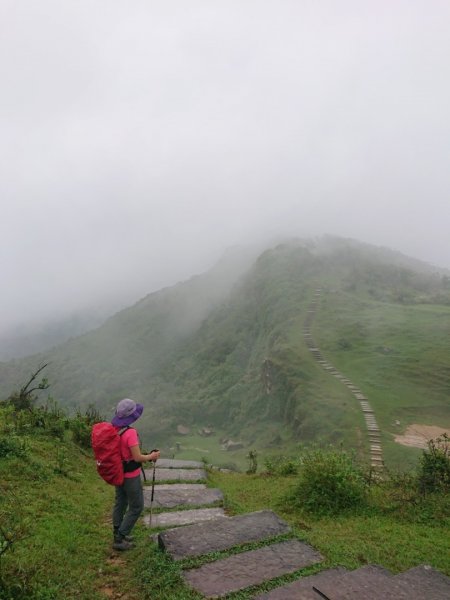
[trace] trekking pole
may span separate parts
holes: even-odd
[[[153,468],[152,483],[151,502],[150,507],[150,511],[149,528],[151,528],[152,522],[152,511],[154,495],[155,481],[156,465],[156,461],[157,460],[153,461]]]

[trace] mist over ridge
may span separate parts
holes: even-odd
[[[107,417],[120,397],[133,397],[147,406],[141,421],[142,435],[166,444],[176,437],[177,425],[224,428],[227,434],[258,444],[323,439],[358,446],[356,406],[349,402],[344,388],[334,384],[315,365],[301,332],[317,287],[323,295],[315,324],[318,343],[337,365],[341,362],[380,407],[387,403],[383,426],[389,428],[393,422],[422,418],[425,395],[427,421],[440,423],[450,419],[446,391],[450,376],[445,358],[449,349],[450,274],[396,252],[354,240],[326,236],[322,238],[279,240],[264,250],[235,248],[207,272],[150,294],[106,320],[102,326],[42,353],[0,364],[0,392],[4,398],[40,364],[49,363],[45,373],[51,382],[51,393],[70,413],[93,405]],[[391,381],[391,391],[385,389],[386,380]]]
[[[434,264],[450,267],[448,228],[450,220],[448,155],[450,88],[448,77],[450,6],[442,2],[363,3],[351,0],[317,2],[218,2],[169,0],[165,5],[138,1],[129,6],[117,0],[75,1],[42,0],[38,3],[3,2],[0,7],[0,70],[4,84],[0,112],[0,196],[3,210],[0,222],[0,262],[4,292],[1,297],[0,337],[21,325],[60,320],[99,306],[101,314],[111,314],[149,293],[210,269],[229,245],[253,243],[270,236],[317,236],[326,232],[392,248]]]

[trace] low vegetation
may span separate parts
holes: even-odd
[[[312,328],[313,337],[325,357],[368,396],[382,431],[384,457],[390,468],[404,468],[415,463],[419,452],[397,444],[393,439],[413,423],[450,427],[448,404],[449,369],[445,358],[450,352],[450,292],[448,277],[427,266],[388,251],[345,240],[328,239],[312,241],[294,241],[269,249],[240,271],[240,278],[222,265],[201,276],[149,296],[108,320],[103,326],[42,355],[0,365],[0,387],[5,395],[40,361],[49,362],[48,377],[55,382],[53,391],[70,415],[93,404],[108,415],[115,401],[127,395],[146,404],[140,428],[143,441],[166,449],[175,445],[178,424],[188,425],[193,431],[212,426],[231,439],[240,439],[260,453],[272,446],[290,453],[297,444],[321,441],[355,450],[360,458],[369,454],[360,407],[348,389],[318,366],[305,344],[303,328],[316,288],[322,290]]]
[[[97,475],[89,449],[88,436],[92,423],[102,417],[93,409],[68,418],[52,399],[39,404],[35,395],[30,393],[26,406],[15,407],[14,395],[0,405],[0,600],[90,600],[119,597],[128,599],[185,600],[200,597],[183,585],[180,568],[194,564],[174,563],[151,543],[142,525],[137,528],[137,548],[119,557],[111,552],[111,526],[109,515],[112,503],[112,490]],[[292,456],[263,456],[252,451],[247,454],[248,473],[227,473],[211,469],[210,483],[221,488],[226,496],[226,509],[231,515],[270,507],[291,524],[295,535],[310,543],[325,555],[325,562],[319,568],[338,565],[354,568],[373,561],[397,572],[423,562],[431,565],[450,575],[450,560],[446,552],[450,519],[450,465],[448,436],[430,442],[413,472],[377,477],[360,466],[355,457],[334,446],[302,447]],[[229,596],[237,600],[250,598],[245,592]]]

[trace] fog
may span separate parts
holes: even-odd
[[[450,221],[450,87],[448,58],[450,54],[450,5],[449,1],[221,0],[118,1],[114,0],[2,0],[0,7],[0,200],[1,204],[0,255],[2,286],[0,305],[0,332],[13,326],[93,307],[116,308],[210,267],[227,247],[281,235],[309,236],[331,233],[386,246],[440,266],[450,267],[449,225]]]

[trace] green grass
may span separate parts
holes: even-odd
[[[226,468],[231,468],[234,470],[245,470],[247,467],[247,462],[246,456],[249,450],[244,448],[232,451],[227,451],[222,449],[221,439],[226,435],[221,431],[215,431],[211,436],[203,436],[197,433],[193,433],[175,438],[173,444],[170,448],[163,448],[164,456],[174,457],[174,459],[203,461],[214,466]],[[179,444],[179,451],[176,445],[177,441]]]
[[[293,511],[286,501],[286,497],[295,486],[295,475],[289,477],[215,473],[211,474],[212,483],[223,490],[227,504],[234,512],[240,513],[271,508],[292,525],[300,538],[311,544],[325,556],[325,566],[341,565],[350,568],[356,568],[364,564],[374,562],[398,572],[423,563],[430,564],[450,575],[450,557],[448,553],[448,527],[450,523],[450,507],[447,502],[442,520],[430,519],[426,522],[418,522],[408,512],[403,518],[397,515],[381,514],[377,510],[369,509],[344,516],[318,518],[300,510]]]
[[[450,353],[450,307],[437,305],[417,305],[407,306],[358,298],[351,294],[336,291],[324,294],[313,327],[314,338],[328,360],[362,390],[369,399],[384,436],[385,457],[387,464],[393,468],[404,468],[413,461],[417,453],[414,449],[407,448],[399,449],[393,441],[394,435],[403,432],[409,424],[435,425],[450,428],[450,405],[448,397],[448,388],[450,384],[450,369],[446,360]]]
[[[93,600],[105,597],[99,592],[114,574],[115,566],[108,562],[112,535],[109,517],[113,501],[113,488],[104,483],[97,475],[92,457],[85,456],[71,441],[62,441],[31,435],[28,439],[29,459],[6,458],[0,459],[0,485],[3,492],[0,502],[0,510],[7,510],[7,502],[12,502],[15,516],[25,525],[23,537],[13,544],[13,551],[5,553],[1,561],[2,575],[24,589],[28,587],[39,588],[42,598],[74,599]]]
[[[136,528],[136,549],[120,555],[111,551],[111,528],[110,513],[113,502],[113,488],[104,483],[97,475],[92,458],[78,448],[67,438],[63,441],[38,434],[27,436],[28,458],[9,457],[0,459],[0,483],[4,492],[0,499],[0,511],[5,511],[9,493],[14,490],[14,511],[26,525],[25,535],[14,544],[14,551],[6,553],[1,560],[1,573],[5,580],[34,589],[35,594],[26,597],[35,600],[99,600],[113,594],[121,594],[129,600],[195,600],[201,596],[184,586],[181,568],[199,566],[215,558],[232,555],[237,549],[176,563],[170,560],[149,538],[149,530],[140,522]],[[229,600],[249,600],[254,592],[264,590],[325,568],[341,565],[353,569],[368,563],[378,563],[396,573],[420,564],[430,564],[450,576],[450,558],[447,553],[450,510],[448,499],[443,501],[432,495],[427,503],[417,505],[399,502],[380,488],[374,487],[372,500],[366,508],[331,517],[318,518],[291,504],[287,499],[296,486],[296,476],[279,476],[264,474],[225,473],[213,469],[209,474],[209,484],[224,491],[226,512],[231,515],[271,508],[293,527],[292,535],[310,544],[322,553],[324,561],[319,565],[267,583],[252,590],[229,595]],[[262,454],[258,457],[262,463],[269,455]],[[256,544],[244,547],[250,549],[260,546]]]

